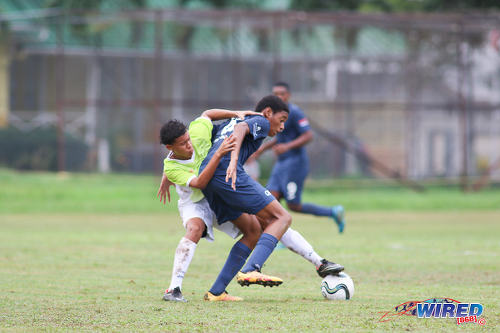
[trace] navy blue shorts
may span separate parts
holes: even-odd
[[[300,157],[293,157],[277,162],[272,169],[271,175],[266,186],[268,190],[278,192],[281,194],[288,203],[297,204],[301,204],[301,196],[305,180],[307,176],[309,169],[308,161]]]
[[[211,208],[216,215],[218,224],[220,224],[237,219],[243,213],[255,214],[260,211],[275,199],[269,191],[257,182],[250,178],[245,172],[238,170],[238,174],[236,184],[236,192],[231,187],[231,179],[229,183],[225,181],[225,176],[214,176],[203,191],[204,194]]]

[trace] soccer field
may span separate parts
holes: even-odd
[[[183,286],[187,304],[165,303],[160,299],[169,281],[174,249],[184,233],[175,210],[164,208],[148,213],[139,208],[134,213],[134,195],[127,203],[124,213],[96,209],[96,214],[79,208],[76,201],[74,212],[63,209],[58,213],[57,201],[49,212],[38,206],[32,196],[27,195],[23,202],[27,212],[21,212],[5,199],[8,194],[5,186],[0,193],[0,257],[0,325],[1,329],[36,330],[184,331],[248,331],[253,330],[282,331],[385,331],[424,330],[439,331],[466,330],[497,331],[500,324],[500,262],[500,211],[488,209],[469,209],[458,211],[451,209],[393,209],[381,210],[347,209],[347,227],[344,235],[339,235],[332,220],[293,214],[293,227],[304,235],[320,255],[343,264],[355,283],[356,291],[352,300],[340,302],[325,301],[319,292],[321,280],[310,263],[286,249],[276,250],[266,264],[263,271],[283,277],[283,286],[271,289],[255,286],[243,288],[233,281],[227,290],[232,294],[244,297],[246,301],[239,303],[209,303],[202,300],[204,292],[211,286],[233,243],[225,234],[217,233],[215,243],[200,242]],[[485,326],[473,323],[457,325],[454,319],[420,319],[408,316],[399,316],[388,322],[378,322],[379,318],[395,306],[407,301],[428,299],[434,297],[481,303],[484,307]],[[143,187],[149,187],[152,195],[156,189],[151,178],[141,180],[116,176],[117,189],[130,187],[140,193]],[[92,176],[81,176],[87,185],[88,202],[80,205],[106,205],[101,196],[92,197],[92,181],[97,192],[101,183]],[[1,182],[14,192],[30,192],[27,183],[15,187],[4,173]],[[25,176],[44,181],[57,176],[29,174]],[[357,196],[349,194],[346,201],[354,202]],[[51,198],[52,190],[47,186],[46,195]],[[66,196],[75,195],[70,188]],[[432,193],[428,199],[431,207]],[[34,187],[32,193],[41,190]]]

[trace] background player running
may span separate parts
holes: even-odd
[[[290,89],[288,84],[284,82],[279,82],[274,85],[272,90],[273,94],[278,97],[287,104],[289,111],[289,116],[285,124],[284,130],[278,133],[275,138],[263,144],[250,159],[252,160],[258,158],[263,152],[271,148],[278,157],[278,160],[272,170],[270,178],[266,187],[278,200],[285,199],[290,210],[301,213],[329,217],[333,218],[337,225],[341,234],[345,228],[344,210],[341,205],[330,207],[326,207],[310,203],[302,203],[301,198],[304,182],[309,171],[309,163],[305,147],[313,138],[313,134],[310,128],[309,123],[303,111],[296,105],[289,102],[290,96]]]

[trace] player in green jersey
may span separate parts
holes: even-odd
[[[166,202],[167,195],[170,202],[170,193],[168,189],[172,183],[169,179],[173,180],[180,198],[179,203],[179,210],[186,230],[186,234],[181,241],[176,251],[172,276],[172,281],[164,296],[164,300],[171,301],[185,301],[181,292],[182,281],[193,256],[198,241],[203,237],[209,241],[213,240],[213,225],[235,238],[239,235],[239,230],[231,223],[225,223],[220,226],[215,221],[214,214],[199,189],[203,189],[211,178],[222,155],[216,154],[198,177],[199,166],[206,155],[211,146],[212,124],[210,120],[221,119],[222,116],[243,118],[254,113],[250,111],[244,112],[238,112],[223,110],[208,110],[203,113],[203,117],[197,119],[191,123],[188,132],[183,124],[177,121],[171,121],[162,127],[161,140],[171,152],[164,162],[164,173],[158,193],[161,201]],[[338,274],[344,267],[329,261],[318,255],[310,244],[296,231],[289,228],[282,237],[282,242],[290,249],[315,265],[318,274],[323,277],[329,274]],[[240,241],[244,241],[249,248],[253,249],[264,227],[253,215],[243,214],[245,218],[245,223],[239,226],[244,236]],[[225,292],[219,295],[209,295],[209,301],[238,301],[242,299],[229,295]],[[231,141],[224,144],[232,146]]]
[[[211,146],[212,121],[228,118],[238,117],[244,119],[246,115],[260,114],[250,111],[233,111],[218,109],[206,110],[199,118],[191,122],[187,131],[184,124],[175,120],[171,120],[163,126],[160,132],[161,143],[170,151],[164,162],[164,173],[158,196],[165,202],[168,186],[173,183],[179,196],[178,207],[186,232],[185,236],[181,239],[175,253],[171,282],[163,297],[165,301],[186,301],[181,293],[182,282],[193,256],[198,242],[203,237],[209,241],[214,241],[213,230],[214,226],[234,238],[243,233],[242,241],[252,249],[261,233],[259,224],[254,216],[247,215],[243,223],[228,223],[221,225],[215,223],[215,217],[201,191],[212,177],[215,170],[222,156],[233,149],[234,145],[233,137],[226,138],[203,172],[198,175],[200,165],[206,156]],[[234,301],[242,299],[223,293],[219,300]]]

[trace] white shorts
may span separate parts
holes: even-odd
[[[238,237],[241,233],[239,229],[233,224],[229,222],[223,223],[221,226],[217,223],[215,214],[211,209],[205,197],[203,199],[195,203],[191,202],[180,204],[178,204],[178,207],[181,218],[182,219],[184,228],[186,228],[187,221],[193,218],[199,218],[203,220],[206,226],[207,230],[207,234],[205,237],[206,240],[212,242],[214,239],[213,231],[213,227],[227,234],[234,239]]]

